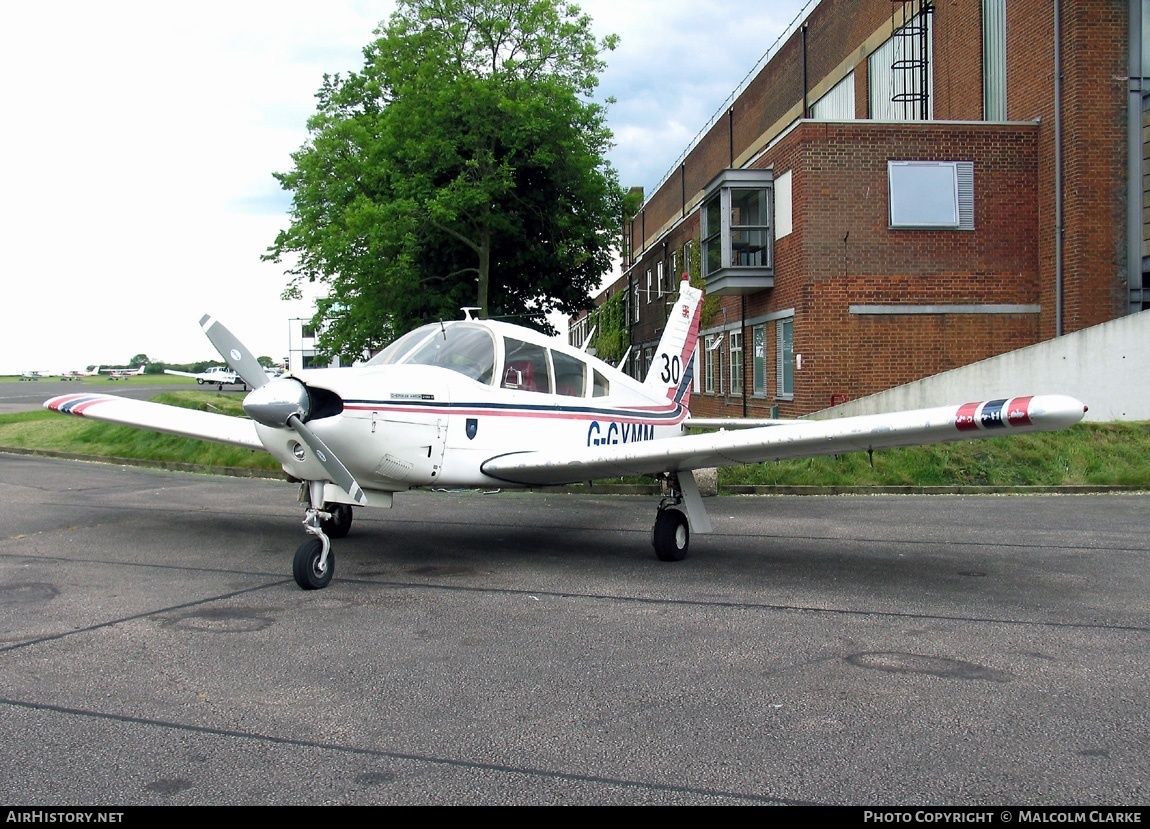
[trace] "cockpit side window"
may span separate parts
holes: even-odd
[[[534,344],[507,337],[505,343],[504,375],[500,384],[506,388],[545,393],[551,393],[551,385],[549,369],[548,349]]]
[[[594,377],[593,394],[594,397],[600,397],[609,396],[610,392],[610,383],[608,379],[598,371],[594,369],[593,373]]]
[[[560,395],[580,397],[586,396],[586,381],[587,367],[584,362],[575,357],[556,350],[551,350],[555,373],[555,392]]]

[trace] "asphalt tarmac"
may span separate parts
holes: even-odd
[[[551,804],[1145,805],[1150,799],[1150,712],[1146,706],[1150,656],[1150,497],[1144,495],[723,497],[706,499],[717,532],[692,539],[692,557],[675,565],[656,561],[650,546],[651,497],[530,493],[420,492],[397,496],[395,510],[358,511],[350,536],[335,542],[336,578],[326,590],[302,592],[290,577],[292,551],[304,538],[293,486],[276,481],[236,479],[0,454],[0,803],[40,807],[178,804]]]

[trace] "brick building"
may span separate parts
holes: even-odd
[[[1122,316],[1150,305],[1143,180],[1144,30],[1150,0],[961,0],[951,3],[892,0],[821,0],[680,160],[624,228],[623,274],[605,291],[592,318],[572,320],[571,339],[580,343],[594,325],[610,346],[600,356],[617,359],[620,343],[629,344],[628,371],[643,377],[666,319],[669,296],[684,271],[707,290],[691,411],[702,416],[797,416]]]

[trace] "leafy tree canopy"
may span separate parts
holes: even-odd
[[[553,0],[399,0],[399,7],[367,48],[362,72],[324,77],[316,113],[308,120],[309,142],[293,155],[294,169],[275,176],[293,195],[290,227],[280,232],[265,257],[278,262],[294,254],[286,296],[297,297],[304,282],[324,282],[329,295],[318,304],[316,319],[322,349],[353,356],[378,347],[428,319],[456,319],[462,306],[478,306],[480,315],[527,317],[546,330],[543,314],[554,309],[569,314],[589,305],[589,296],[610,267],[624,208],[616,173],[604,156],[612,143],[603,105],[591,100],[603,65],[599,51],[614,49],[616,38],[594,39],[588,18],[577,6]]]

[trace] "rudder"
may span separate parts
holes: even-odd
[[[694,364],[693,360],[698,337],[703,291],[690,285],[688,275],[684,273],[680,286],[680,292],[673,306],[652,364],[644,381],[644,385],[685,408],[688,406],[693,382]]]

